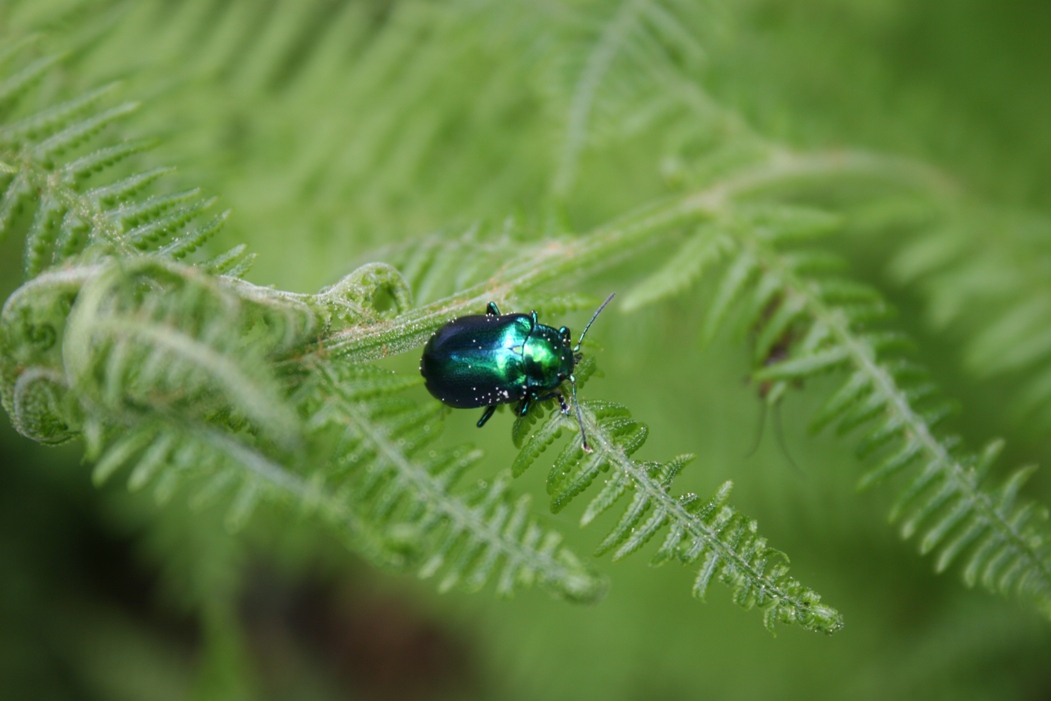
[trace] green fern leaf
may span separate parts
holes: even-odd
[[[680,456],[665,464],[636,462],[631,457],[645,441],[646,432],[623,407],[609,402],[583,402],[581,407],[593,453],[585,453],[574,439],[557,456],[546,483],[554,511],[560,509],[589,486],[600,473],[611,475],[603,488],[586,509],[581,523],[589,523],[632,490],[632,500],[612,531],[599,545],[598,553],[611,552],[616,560],[635,552],[661,532],[667,533],[654,561],[661,562],[674,558],[688,565],[701,562],[693,593],[703,599],[711,582],[716,579],[729,585],[737,603],[746,608],[757,606],[764,610],[764,622],[771,628],[775,622],[796,623],[811,630],[833,633],[843,625],[838,612],[821,603],[818,595],[787,575],[787,568],[776,562],[777,555],[758,534],[755,522],[745,518],[725,503],[729,492],[729,483],[706,501],[691,494],[675,497],[670,491],[673,480],[694,456]],[[556,412],[527,437],[514,469],[525,470],[557,437],[566,419]]]
[[[286,445],[295,440],[297,419],[281,400],[282,390],[267,367],[268,344],[257,341],[249,346],[242,339],[247,337],[247,328],[239,334],[229,332],[246,323],[255,324],[257,319],[246,320],[238,306],[245,303],[219,286],[194,277],[182,269],[145,258],[136,264],[107,266],[81,290],[65,331],[63,363],[76,390],[117,412],[121,406],[142,405],[208,415],[214,406],[235,407],[275,440]],[[308,316],[300,319],[299,337],[305,339],[315,322]],[[141,297],[145,286],[152,286],[159,294]],[[283,329],[276,329],[277,338],[283,337]],[[219,402],[214,396],[217,392],[224,398]]]
[[[32,217],[26,239],[24,271],[27,279],[90,250],[93,255],[156,253],[177,260],[196,250],[221,227],[224,215],[203,223],[198,222],[214,201],[193,190],[170,194],[149,194],[148,190],[168,169],[155,169],[123,175],[106,184],[90,184],[153,145],[151,141],[141,140],[111,144],[99,144],[118,122],[137,109],[134,103],[105,106],[118,86],[112,84],[51,107],[47,107],[0,126],[0,163],[6,164],[0,173],[0,238],[6,235],[20,213],[30,211]],[[6,94],[23,96],[52,60],[33,63],[22,73],[9,79]],[[243,265],[229,265],[226,274],[243,273]]]
[[[432,444],[437,435],[436,412],[442,412],[441,405],[431,402],[421,408],[402,399],[362,404],[360,398],[376,392],[377,382],[390,382],[392,387],[404,386],[404,379],[350,366],[330,367],[320,373],[310,399],[322,407],[313,420],[314,427],[337,431],[336,464],[346,465],[344,489],[353,494],[356,506],[389,529],[411,534],[428,544],[421,549],[428,555],[420,567],[421,576],[440,576],[441,588],[461,584],[476,589],[495,578],[498,592],[504,595],[535,581],[573,600],[592,600],[604,593],[604,583],[563,546],[557,533],[541,528],[535,517],[528,516],[528,501],[511,495],[508,478],[498,477],[491,481],[480,481],[463,493],[452,491],[465,472],[482,458],[478,451],[460,448],[435,454]]]

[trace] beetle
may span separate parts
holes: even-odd
[[[590,327],[615,295],[611,293],[595,312],[574,347],[569,328],[564,325],[558,329],[539,323],[537,312],[502,314],[494,302],[488,302],[485,315],[467,315],[449,321],[435,332],[424,348],[420,368],[427,390],[442,403],[455,408],[487,407],[476,425],[481,428],[492,416],[498,405],[519,402],[516,413],[524,417],[533,403],[557,398],[562,414],[569,416],[569,408],[559,387],[569,380],[584,450],[590,453],[576,392],[575,366],[581,358],[580,347]]]

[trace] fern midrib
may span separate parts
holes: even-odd
[[[488,544],[499,551],[519,569],[524,566],[539,572],[555,581],[569,581],[578,575],[556,559],[537,550],[531,551],[512,538],[507,538],[480,515],[479,510],[474,508],[462,509],[460,500],[451,498],[447,492],[437,484],[436,480],[420,466],[415,464],[391,443],[382,427],[376,425],[360,407],[358,403],[340,389],[339,384],[326,374],[325,378],[328,391],[339,400],[341,413],[354,422],[363,436],[373,444],[387,462],[423,496],[430,507],[435,507],[461,531],[483,539]]]
[[[722,561],[734,567],[737,571],[745,574],[750,581],[754,583],[759,591],[780,602],[789,602],[798,609],[806,609],[811,606],[808,602],[792,596],[774,583],[750,562],[740,557],[736,551],[721,540],[718,533],[705,527],[704,523],[684,508],[681,502],[667,491],[634,463],[624,450],[609,438],[590,412],[584,409],[588,422],[588,436],[597,448],[597,452],[616,464],[617,468],[629,475],[638,489],[642,489],[651,501],[658,504],[690,533],[692,537],[705,543],[706,547],[717,553]]]
[[[811,281],[800,278],[777,253],[755,241],[747,241],[753,252],[788,283],[785,287],[789,294],[800,296],[813,318],[832,330],[840,345],[845,348],[853,365],[868,375],[887,406],[897,413],[912,435],[905,438],[918,441],[928,458],[923,474],[928,476],[942,471],[951,482],[955,493],[963,498],[984,523],[1005,537],[1018,555],[1025,558],[1033,571],[1039,572],[1043,578],[1043,589],[1051,588],[1051,566],[1032,550],[1023,535],[1015,529],[1013,524],[1002,516],[989,495],[977,489],[975,481],[969,478],[967,468],[954,458],[933,433],[925,420],[913,410],[903,391],[887,371],[877,363],[870,347],[865,344],[851,331],[849,323],[841,311],[831,308],[821,300],[819,292]]]
[[[66,209],[92,225],[92,234],[101,237],[108,243],[114,246],[120,255],[138,255],[142,252],[127,242],[120,236],[122,229],[98,207],[96,202],[65,183],[65,174],[62,170],[52,171],[39,164],[27,153],[11,153],[12,160],[17,164],[15,168],[19,171],[18,177],[23,177],[30,186],[46,194],[41,196],[41,201],[46,200],[49,195],[60,201]],[[14,187],[14,182],[8,186]]]

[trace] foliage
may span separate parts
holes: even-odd
[[[226,538],[205,525],[216,511],[236,544],[275,557],[274,530],[329,534],[376,566],[437,578],[439,590],[493,588],[504,597],[536,584],[563,599],[591,603],[606,594],[606,572],[577,553],[586,540],[566,529],[564,511],[601,530],[595,554],[619,559],[648,548],[654,565],[675,559],[690,567],[694,595],[707,598],[718,580],[738,606],[760,609],[767,629],[779,622],[831,634],[844,620],[789,569],[788,555],[813,561],[821,540],[770,530],[756,481],[742,473],[731,505],[728,451],[695,441],[704,422],[695,399],[708,393],[720,412],[737,401],[700,383],[713,357],[746,355],[751,392],[773,409],[807,403],[814,432],[829,426],[856,446],[856,460],[823,452],[807,460],[836,475],[865,462],[860,487],[887,483],[892,518],[939,572],[955,566],[968,586],[979,583],[1051,618],[1051,532],[1030,466],[997,476],[996,460],[1033,461],[1017,417],[1047,410],[1046,220],[1038,202],[977,202],[964,185],[968,163],[927,164],[932,157],[873,127],[858,130],[859,149],[826,148],[824,140],[776,124],[763,81],[749,93],[738,87],[767,50],[800,51],[758,41],[779,22],[786,38],[817,31],[804,11],[666,0],[576,3],[267,3],[190,1],[179,4],[57,0],[0,7],[0,238],[21,249],[21,273],[0,314],[0,397],[16,431],[41,444],[80,441],[100,490],[124,473],[131,493],[148,488],[164,506],[141,517],[155,533],[172,517],[176,533],[150,557],[189,583],[187,607],[208,631],[200,695],[253,696],[238,631],[239,586],[214,573],[217,555],[180,550]],[[613,377],[604,400],[590,381],[580,408],[594,453],[581,450],[575,422],[543,406],[513,424],[514,455],[493,425],[470,443],[457,435],[461,417],[422,393],[414,355],[440,323],[496,302],[504,309],[537,309],[546,318],[569,318],[611,287],[625,316],[589,338],[580,384],[602,366]],[[982,424],[981,384],[986,377],[1014,378],[1001,395],[1018,413]],[[860,0],[847,11],[847,27],[889,31],[894,21]],[[530,495],[535,463],[546,462],[550,515]],[[946,364],[940,344],[948,327],[963,341]],[[640,418],[653,397],[668,411],[647,425]],[[921,292],[928,310],[918,315],[902,284]],[[722,331],[727,326],[748,338],[749,355]],[[963,390],[962,412],[937,386]],[[321,549],[301,543],[295,558],[318,558]],[[227,565],[233,582],[249,582],[246,568]],[[829,43],[829,54],[851,56],[856,47]],[[856,532],[849,552],[870,563]],[[892,89],[872,78],[871,101]],[[770,502],[782,509],[787,498],[772,486]],[[631,365],[656,347],[659,360]],[[670,344],[653,330],[673,326]]]

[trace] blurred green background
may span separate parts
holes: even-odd
[[[586,397],[621,401],[651,427],[650,456],[698,453],[678,487],[707,494],[726,478],[735,481],[733,501],[792,562],[793,574],[843,612],[847,627],[829,639],[792,628],[771,635],[717,587],[704,605],[689,598],[690,569],[646,567],[644,558],[595,563],[613,582],[608,598],[594,607],[574,607],[531,590],[508,602],[482,594],[436,594],[432,582],[375,571],[357,559],[325,527],[264,508],[240,534],[223,531],[221,510],[192,511],[178,498],[162,507],[118,483],[96,490],[78,445],[44,449],[16,435],[5,421],[0,438],[0,697],[16,699],[791,699],[1045,699],[1051,697],[1051,627],[1027,608],[962,586],[956,573],[941,576],[886,524],[890,490],[855,494],[860,467],[847,442],[806,433],[806,420],[834,384],[809,383],[761,426],[760,399],[747,383],[747,343],[729,333],[702,350],[696,331],[710,292],[703,281],[695,291],[631,315],[607,313],[592,340],[604,376],[588,382]],[[224,243],[247,242],[259,255],[251,280],[295,291],[314,291],[362,262],[381,245],[510,215],[539,230],[555,219],[581,231],[674,189],[674,169],[698,142],[767,140],[803,150],[853,147],[916,158],[945,171],[974,202],[1051,216],[1051,3],[1015,0],[834,0],[710,2],[679,13],[705,53],[676,56],[714,107],[694,125],[669,111],[631,122],[665,88],[651,84],[608,106],[568,195],[550,194],[574,82],[601,32],[631,3],[335,2],[18,2],[0,1],[0,45],[34,34],[46,50],[68,52],[58,92],[120,79],[120,96],[143,101],[128,133],[160,135],[156,162],[176,164],[179,184],[204,188],[233,210]],[[1047,432],[1009,417],[1011,382],[975,376],[962,366],[960,346],[973,327],[932,328],[922,294],[896,285],[885,269],[904,239],[901,231],[871,231],[834,242],[857,275],[878,285],[900,311],[900,325],[918,338],[917,357],[964,409],[953,425],[974,447],[999,434],[1009,438],[1006,464],[1048,463]],[[447,441],[470,440],[484,447],[494,472],[514,459],[506,410],[480,432],[458,411],[446,420]],[[578,506],[546,519],[566,533],[576,552],[589,553],[603,534],[603,522],[581,532]],[[636,261],[583,287],[593,295],[624,289],[660,257]],[[0,243],[4,297],[20,283],[21,241]],[[543,511],[543,465],[516,484]],[[1051,481],[1044,470],[1028,486],[1028,495],[1051,503]],[[389,366],[414,373],[412,353]]]

